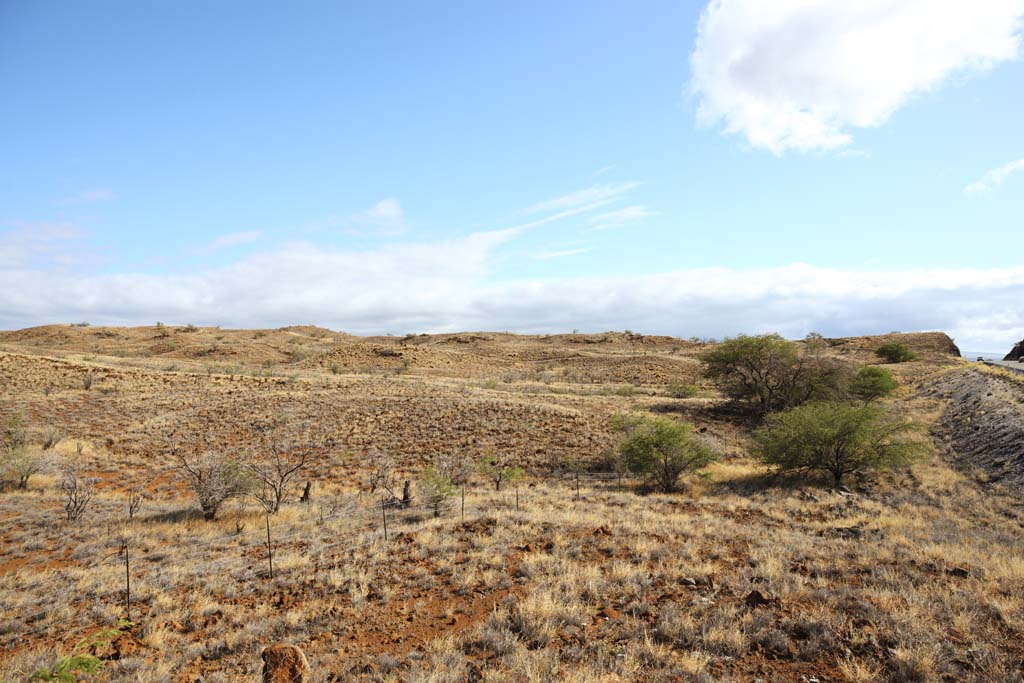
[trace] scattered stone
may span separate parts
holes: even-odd
[[[970,574],[969,570],[961,567],[955,567],[946,570],[946,573],[951,576],[959,578],[968,578]]]
[[[279,643],[268,646],[262,651],[261,656],[263,661],[262,678],[262,683],[308,683],[311,678],[309,663],[303,651],[297,646]]]
[[[689,577],[684,577],[679,580],[679,583],[684,586],[690,587],[694,587],[694,588],[698,586],[697,580]]]

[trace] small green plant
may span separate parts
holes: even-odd
[[[521,479],[524,473],[523,468],[513,465],[507,457],[501,457],[494,454],[487,454],[478,463],[478,471],[494,484],[496,491],[500,491],[503,484]]]
[[[666,388],[667,392],[672,398],[681,399],[693,398],[698,394],[699,390],[695,385],[676,380],[669,383]]]
[[[456,488],[451,478],[447,476],[432,465],[426,468],[420,478],[418,486],[423,502],[431,506],[435,517],[439,517],[450,507]]]
[[[106,663],[97,657],[93,652],[108,645],[125,631],[133,626],[133,622],[123,619],[118,622],[117,627],[101,631],[79,641],[68,655],[63,657],[51,666],[35,671],[28,680],[39,681],[56,681],[72,683],[81,679],[81,675],[92,675],[100,672]]]
[[[896,342],[889,342],[878,348],[875,352],[877,356],[890,363],[901,363],[914,360],[917,356],[907,345]]]
[[[898,386],[898,382],[889,371],[884,368],[873,366],[866,366],[861,368],[852,380],[849,389],[851,394],[867,403],[891,395]]]

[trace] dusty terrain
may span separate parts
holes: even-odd
[[[892,367],[902,382],[896,408],[931,426],[937,453],[907,471],[864,478],[850,492],[833,490],[817,479],[773,481],[748,457],[751,425],[725,408],[715,389],[701,380],[698,355],[710,342],[620,333],[523,337],[496,333],[359,338],[313,327],[252,330],[51,326],[0,334],[0,418],[19,413],[36,429],[64,435],[26,489],[0,492],[0,680],[22,680],[88,635],[127,616],[124,545],[129,549],[133,627],[98,653],[108,662],[98,681],[257,681],[261,647],[282,640],[304,648],[320,681],[1024,681],[1024,560],[1019,553],[1024,511],[1013,474],[991,475],[995,462],[1009,471],[1022,387],[960,361],[945,334],[827,339],[829,353],[855,364],[875,363],[874,349],[890,339],[910,344],[920,358]],[[312,503],[289,502],[271,518],[274,576],[269,575],[265,516],[249,501],[232,502],[212,523],[199,518],[169,451],[168,434],[200,435],[219,450],[245,449],[261,423],[281,416],[316,427],[332,439],[303,478],[313,481]],[[638,495],[633,482],[583,476],[578,498],[573,481],[557,476],[567,458],[594,468],[615,441],[607,418],[621,411],[668,413],[689,421],[727,457],[677,495]],[[438,452],[474,461],[484,454],[503,454],[527,469],[526,479],[499,492],[478,476],[440,518],[421,505],[390,512],[388,539],[366,475],[383,457],[396,459],[400,478],[414,478]],[[59,466],[71,462],[97,478],[99,493],[87,515],[77,522],[64,521]],[[697,384],[695,397],[672,398],[671,383]],[[131,523],[126,502],[133,491],[146,495]],[[993,407],[1006,405],[1013,414],[988,423]]]

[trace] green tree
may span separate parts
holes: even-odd
[[[850,387],[850,393],[866,403],[891,395],[898,388],[898,383],[890,371],[876,366],[866,366],[861,368],[851,382]]]
[[[915,424],[897,419],[878,404],[859,405],[833,402],[816,402],[803,405],[769,417],[755,433],[758,455],[763,462],[781,472],[800,472],[815,471],[830,474],[838,487],[845,475],[867,470],[905,466],[928,449],[926,445],[911,438],[911,434],[920,428]]]
[[[914,360],[918,356],[905,344],[894,342],[890,342],[883,345],[876,350],[876,355],[890,363],[900,363]]]
[[[615,416],[612,421],[612,427],[626,433],[618,447],[624,466],[633,473],[644,476],[650,485],[665,493],[677,490],[679,478],[685,473],[697,470],[716,460],[718,456],[710,447],[692,435],[692,426],[663,416]]]
[[[825,343],[818,339],[808,339],[802,347],[775,334],[754,335],[745,335],[729,338],[699,356],[704,365],[704,376],[715,381],[731,399],[749,406],[752,412],[759,416],[798,405],[810,400],[824,400],[841,398],[849,381],[850,368],[823,355]]]

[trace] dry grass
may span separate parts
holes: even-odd
[[[0,354],[0,375],[10,388],[0,412],[23,412],[38,424],[58,426],[69,435],[51,457],[73,460],[100,479],[100,492],[90,513],[78,524],[62,523],[56,470],[32,478],[29,490],[0,493],[0,643],[0,680],[20,680],[89,633],[124,617],[124,542],[132,560],[132,630],[113,645],[103,681],[258,681],[258,650],[277,639],[301,644],[314,666],[316,681],[799,681],[1024,681],[1024,564],[1018,545],[1024,516],[1019,500],[983,487],[936,455],[906,471],[869,477],[851,494],[832,491],[811,480],[773,481],[746,456],[748,428],[713,410],[714,398],[668,400],[663,385],[624,378],[635,368],[679,368],[685,378],[699,346],[666,338],[580,335],[524,339],[499,334],[367,339],[372,357],[396,362],[377,348],[397,349],[413,362],[399,374],[330,370],[358,340],[309,328],[267,332],[202,330],[176,333],[178,362],[198,371],[164,370],[168,358],[98,356],[102,351],[141,349],[140,332],[80,339],[94,328],[56,328],[46,335],[68,335],[62,360],[26,332],[16,353]],[[317,463],[313,504],[289,503],[273,519],[275,578],[267,576],[264,518],[253,505],[232,505],[211,523],[196,517],[156,435],[169,424],[203,431],[226,447],[245,443],[249,421],[283,412],[325,425],[346,447]],[[621,410],[663,409],[667,402],[731,454],[679,495],[641,495],[611,485],[585,486],[578,501],[568,485],[539,478],[560,455],[596,457],[612,440],[606,416]],[[436,519],[422,509],[393,514],[385,543],[373,499],[365,491],[366,454],[372,444],[401,457],[401,466],[412,474],[428,454],[442,450],[473,456],[492,448],[513,453],[532,468],[515,509],[513,491],[493,492],[480,481],[470,486],[465,523],[456,514]],[[186,342],[285,354],[294,336],[305,353],[288,356],[295,379],[199,372],[217,361],[186,355]],[[899,400],[904,411],[928,422],[941,415],[941,403],[908,390]],[[149,495],[133,524],[127,521],[126,493],[137,486]],[[939,342],[928,337],[912,375],[937,372],[926,356]],[[870,353],[873,340],[835,346],[853,356]],[[769,597],[763,606],[747,605],[753,589]],[[86,393],[79,377],[88,370],[96,377]],[[147,328],[153,345],[166,341],[155,328]],[[614,390],[628,380],[637,392]]]

